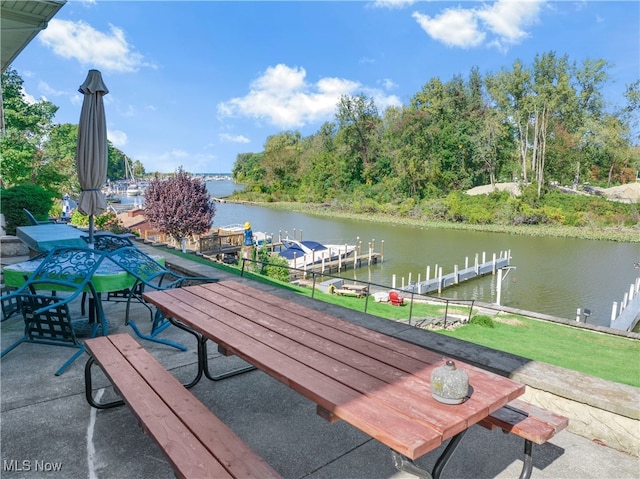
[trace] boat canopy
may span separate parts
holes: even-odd
[[[280,256],[290,260],[294,260],[294,254],[296,258],[301,258],[306,254],[310,254],[314,249],[317,253],[328,249],[327,247],[318,242],[312,241],[293,242],[289,241],[282,241],[288,246],[284,250],[280,252]]]

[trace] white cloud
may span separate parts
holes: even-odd
[[[280,64],[269,68],[257,79],[251,83],[249,91],[245,96],[231,99],[218,104],[218,117],[251,117],[257,119],[263,119],[280,128],[294,128],[331,119],[335,112],[336,106],[341,96],[362,93],[373,98],[381,110],[391,105],[400,105],[400,100],[395,96],[388,96],[379,90],[366,87],[357,82],[340,78],[322,78],[315,84],[306,82],[306,69]]]
[[[469,48],[483,45],[486,39],[487,44],[503,49],[507,46],[520,43],[529,34],[524,28],[537,22],[542,6],[546,4],[547,0],[498,0],[489,5],[485,4],[479,8],[449,8],[432,17],[418,12],[413,12],[413,17],[428,35],[434,39],[452,47]]]
[[[485,33],[481,32],[478,28],[477,20],[472,10],[458,9],[448,9],[433,18],[415,11],[412,16],[429,36],[449,46],[467,48],[477,46],[481,44],[485,37]]]
[[[125,132],[117,130],[112,130],[108,129],[107,134],[108,138],[115,147],[120,148],[124,147],[128,141],[128,137]]]
[[[112,25],[108,33],[98,31],[84,21],[77,22],[53,19],[49,22],[48,27],[39,34],[38,38],[41,43],[50,48],[58,55],[64,58],[74,59],[85,65],[113,72],[134,72],[144,66],[152,66],[144,61],[143,56],[137,52],[128,44],[123,30]]]
[[[242,135],[232,135],[224,133],[225,134],[220,134],[219,137],[220,141],[224,142],[239,143],[244,143],[242,144],[250,143],[250,140],[246,137]]]
[[[385,8],[391,8],[391,9],[395,8],[399,9],[414,4],[418,0],[375,0],[373,4],[374,7]]]
[[[66,92],[60,90],[56,90],[53,88],[47,83],[43,81],[38,82],[38,88],[46,95],[57,96],[61,96],[66,94]]]
[[[23,88],[22,89],[22,93],[24,101],[28,104],[32,105],[38,102],[38,101],[34,96],[30,94]]]
[[[522,27],[529,25],[537,21],[541,6],[545,0],[526,1],[504,0],[499,0],[492,5],[485,7],[477,12],[477,16],[488,26],[489,30],[497,35],[499,43],[513,44],[517,43],[528,35]]]
[[[390,79],[384,79],[379,82],[380,83],[381,83],[384,89],[388,91],[394,89],[398,87],[398,85]]]

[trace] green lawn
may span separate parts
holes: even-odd
[[[544,362],[605,379],[633,386],[640,387],[640,341],[535,319],[518,316],[509,316],[509,323],[494,321],[495,328],[491,328],[468,324],[451,331],[439,331],[439,333],[534,360]]]

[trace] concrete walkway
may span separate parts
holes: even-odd
[[[73,353],[73,349],[24,343],[1,360],[1,478],[172,478],[173,472],[154,442],[144,434],[127,407],[95,411],[85,402],[83,369],[86,358],[77,361],[59,378],[53,372]],[[409,478],[414,476],[395,471],[388,448],[345,423],[329,424],[316,415],[314,404],[260,371],[253,371],[218,382],[202,381],[191,391],[286,478]],[[564,430],[544,446],[534,446],[534,468],[532,477],[536,479],[603,478],[635,479],[640,477],[640,460]],[[443,478],[518,478],[522,465],[523,441],[517,437],[473,426],[444,472]],[[164,332],[163,336],[183,343],[190,348],[185,353],[163,345],[140,341],[176,376],[186,382],[196,371],[195,343],[191,336],[173,327]],[[352,320],[376,330],[394,334],[394,323],[308,299],[287,291],[251,283],[274,293]],[[22,335],[21,319],[15,318],[1,323],[1,341],[3,349]],[[105,311],[118,332],[134,332],[123,324],[124,303],[106,302]],[[211,352],[213,372],[229,370],[243,364],[240,359],[220,357]],[[217,270],[177,258],[177,263],[199,275],[214,275],[222,279],[228,276]],[[142,328],[148,330],[150,325],[146,308],[135,306],[134,317]],[[430,470],[442,447],[418,459],[417,464]],[[104,399],[114,393],[105,381],[97,380],[96,385]],[[73,308],[79,313],[78,303]]]

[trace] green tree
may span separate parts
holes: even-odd
[[[49,166],[49,159],[44,153],[44,145],[51,131],[53,118],[58,108],[50,102],[43,100],[33,103],[28,103],[24,96],[23,81],[16,71],[11,69],[4,72],[1,77],[5,123],[5,130],[0,141],[0,150],[2,154],[2,161],[0,165],[0,174],[2,182],[5,186],[9,186],[24,183],[38,184],[50,190],[51,174],[56,169]]]

